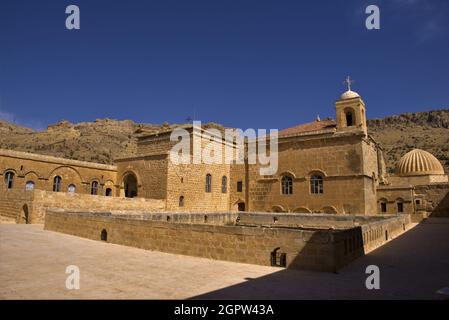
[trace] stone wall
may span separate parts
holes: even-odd
[[[232,164],[230,167],[230,176],[229,189],[230,193],[229,200],[229,206],[231,210],[238,211],[239,202],[245,205],[245,209],[249,210],[247,205],[248,203],[247,191],[248,181],[248,175],[246,170],[248,169],[248,165],[242,164]],[[241,192],[238,189],[238,183],[241,182],[242,186]]]
[[[140,155],[155,154],[159,154],[168,153],[171,149],[178,141],[170,141],[171,132],[165,132],[160,134],[155,134],[143,135],[138,138],[137,147],[137,154]]]
[[[169,162],[168,172],[167,195],[167,210],[172,211],[192,212],[193,211],[205,212],[209,211],[216,212],[226,212],[230,210],[229,203],[230,185],[229,187],[230,173],[230,166],[225,164],[185,164],[175,165]],[[206,175],[211,174],[211,192],[206,192]],[[226,176],[226,191],[222,192],[222,178]],[[180,207],[180,196],[184,197],[184,205]]]
[[[88,195],[84,194],[45,191],[36,189],[31,191],[21,190],[7,189],[2,186],[0,190],[0,215],[6,217],[13,219],[18,223],[43,223],[47,209],[59,209],[89,212],[105,211],[114,212],[142,212],[163,211],[165,208],[165,201],[161,200],[147,199],[136,199]]]
[[[378,202],[377,209],[378,214],[398,214],[398,202],[403,203],[403,213],[414,214],[415,212],[413,200],[413,186],[382,186],[377,189]],[[386,203],[386,212],[382,212],[381,207],[381,203]]]
[[[423,185],[415,186],[415,199],[421,199],[420,205],[416,205],[418,211],[425,211],[429,215],[433,217],[449,217],[449,183],[436,183],[428,185]]]
[[[125,197],[124,180],[127,175],[131,174],[136,177],[138,186],[137,198],[160,199],[166,199],[167,195],[167,177],[168,163],[169,159],[167,154],[154,154],[150,155],[142,156],[132,158],[116,160],[117,168],[117,179],[120,186],[119,189],[119,195]]]
[[[399,186],[382,186],[378,188],[378,212],[382,212],[380,205],[383,201],[387,206],[387,214],[397,214],[398,212],[397,202],[403,202],[404,213],[411,214],[413,221],[418,222],[430,215],[436,217],[449,217],[449,183],[433,183],[425,185],[417,185],[413,186],[409,185]]]
[[[260,225],[274,227],[314,228],[323,228],[346,229],[355,227],[373,222],[381,221],[396,216],[386,215],[377,215],[373,216],[363,215],[341,215],[319,214],[318,213],[310,214],[282,213],[239,213],[239,218],[238,225]]]
[[[371,222],[370,223],[361,225],[360,228],[361,234],[363,238],[364,252],[367,253],[381,246],[387,242],[399,236],[408,230],[412,227],[412,221],[410,215],[406,214]]]
[[[358,227],[345,230],[280,228],[239,226],[232,225],[233,216],[222,215],[214,220],[210,214],[210,220],[198,220],[198,215],[181,214],[176,215],[179,220],[168,220],[164,214],[142,215],[121,215],[82,213],[58,212],[48,211],[45,220],[45,229],[83,237],[95,240],[105,240],[112,243],[165,252],[206,258],[264,265],[272,265],[272,253],[285,254],[286,267],[291,268],[334,272],[364,253],[363,230],[369,233],[369,229]],[[389,228],[392,236],[397,235],[401,229],[395,227],[404,218],[394,217],[380,222],[374,222],[380,227]],[[214,221],[220,223],[220,218],[224,225],[212,224],[208,221]],[[276,259],[275,263],[280,263],[280,259]],[[367,238],[370,242],[375,240]]]
[[[114,192],[117,167],[113,166],[80,161],[15,151],[0,149],[0,179],[3,181],[6,172],[14,172],[13,189],[25,189],[26,182],[34,182],[34,188],[43,190],[52,191],[55,177],[59,175],[62,179],[61,186],[61,191],[67,191],[70,184],[74,185],[77,193],[87,194],[91,194],[91,182],[96,181],[99,183],[98,194],[105,194],[105,186],[111,187]]]
[[[279,166],[277,174],[272,176],[259,176],[259,165],[250,165],[248,174],[249,180],[249,211],[310,212],[364,214],[371,214],[376,206],[376,181],[377,163],[376,145],[365,142],[362,136],[341,133],[336,136],[331,135],[321,136],[309,136],[284,139],[279,143]],[[312,194],[310,188],[310,177],[316,173],[323,177],[324,192],[320,194]],[[293,193],[289,195],[281,194],[281,180],[284,175],[290,176],[293,180]]]
[[[0,184],[0,216],[5,220],[13,221],[17,223],[29,223],[30,220],[29,215],[29,211],[31,207],[33,196],[33,191],[27,191],[24,189],[7,189],[2,182]]]

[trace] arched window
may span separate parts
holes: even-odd
[[[98,193],[98,183],[97,181],[93,181],[91,184],[91,195],[97,195]]]
[[[55,176],[54,178],[53,187],[53,191],[55,192],[59,192],[61,191],[61,187],[62,179],[60,176]]]
[[[221,187],[222,193],[227,193],[227,178],[228,177],[224,176],[222,178],[222,185]]]
[[[5,183],[7,188],[10,189],[13,187],[14,173],[9,171],[10,172],[6,172],[5,177]]]
[[[324,190],[323,189],[323,177],[319,175],[314,175],[311,177],[310,184],[310,189],[312,194],[322,194]]]
[[[289,195],[293,193],[293,181],[292,177],[288,176],[283,176],[281,180],[281,191],[283,195]]]
[[[112,189],[110,188],[106,188],[105,193],[106,196],[111,197],[112,195]]]
[[[381,211],[382,213],[386,213],[387,211],[387,203],[384,201],[383,201],[380,203],[381,207]]]
[[[76,186],[74,184],[70,184],[68,187],[68,192],[71,193],[75,193],[76,191]]]
[[[27,183],[26,181],[25,189],[28,191],[30,191],[34,189],[34,185],[35,185],[33,181],[28,181]]]
[[[208,193],[210,193],[212,189],[212,177],[209,173],[208,175],[207,173],[206,178],[205,191]]]
[[[179,199],[179,207],[184,207],[184,196],[180,196]]]
[[[351,112],[346,112],[346,123],[348,127],[353,125],[353,116]]]
[[[348,109],[350,110],[345,110],[346,125],[347,127],[355,125],[354,124],[354,114],[352,109]]]

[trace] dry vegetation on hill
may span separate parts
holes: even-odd
[[[376,119],[368,120],[368,125],[369,133],[382,145],[387,163],[388,171],[392,172],[397,161],[407,152],[415,148],[426,150],[436,156],[444,166],[446,173],[449,173],[449,109],[415,113],[407,113],[395,116],[391,116],[380,119]]]
[[[159,131],[175,126],[166,124],[161,125],[145,124],[138,124],[130,120],[120,121],[108,119],[99,119],[93,122],[85,122],[74,124],[67,121],[62,121],[57,124],[48,126],[47,130],[41,131],[36,131],[0,120],[0,148],[10,149],[100,163],[112,163],[113,159],[133,154],[136,149],[136,140],[133,134],[137,129],[142,128],[146,131]],[[409,113],[378,119],[368,120],[369,133],[384,147],[388,168],[391,172],[397,160],[404,154],[414,148],[424,149],[435,155],[444,165],[446,172],[449,172],[449,109],[415,113]]]

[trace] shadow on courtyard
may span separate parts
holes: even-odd
[[[196,296],[190,299],[443,299],[435,292],[440,288],[449,286],[449,218],[430,218],[404,234],[372,252],[356,260],[336,273],[304,271],[279,268],[279,271],[259,278],[247,278],[245,282]],[[365,281],[368,276],[365,272],[367,265],[377,265],[380,269],[380,290],[368,290],[365,286]]]

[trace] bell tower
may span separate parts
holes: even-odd
[[[351,90],[351,85],[354,81],[348,76],[344,82],[347,86],[348,90],[341,95],[340,99],[336,101],[336,113],[337,131],[342,131],[363,130],[365,134],[367,134],[366,115],[365,109],[365,105],[362,99],[358,93]]]

